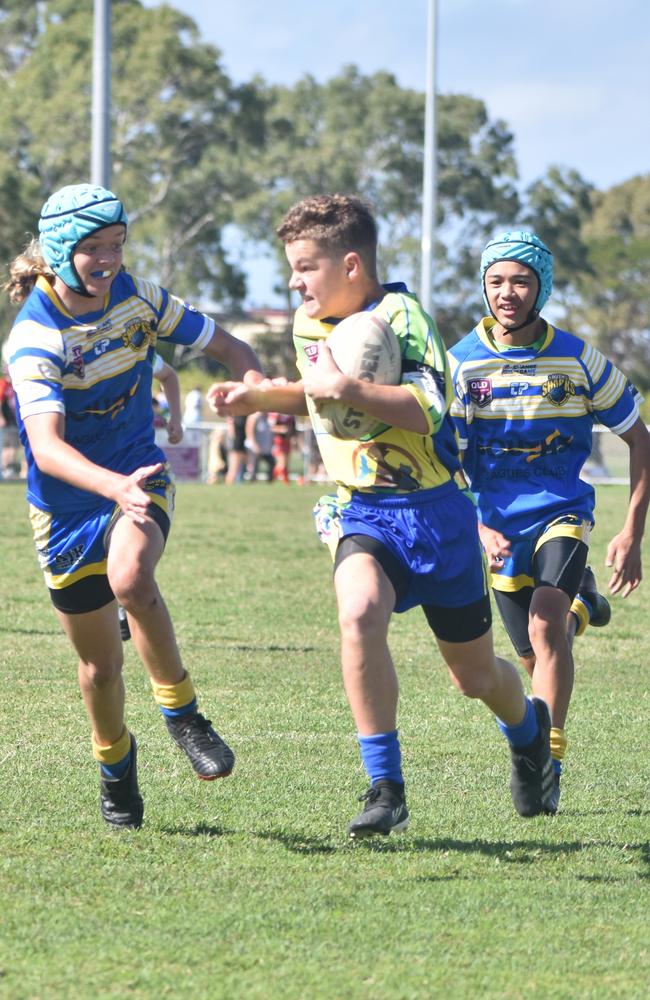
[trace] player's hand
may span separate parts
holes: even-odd
[[[479,536],[487,557],[489,569],[497,572],[503,568],[504,560],[510,557],[512,553],[509,540],[501,533],[484,525],[479,522]]]
[[[122,478],[113,498],[120,507],[126,517],[138,524],[144,524],[147,520],[146,515],[151,502],[151,495],[144,491],[143,486],[149,478],[161,472],[164,466],[161,462],[151,466],[141,467],[128,476]]]
[[[317,402],[329,399],[341,399],[346,383],[350,381],[337,366],[329,348],[325,342],[320,342],[316,364],[310,364],[304,374],[302,379],[304,392]]]
[[[606,566],[614,568],[613,572],[608,584],[609,589],[612,594],[620,593],[624,599],[639,586],[642,578],[641,543],[633,537],[622,531],[611,540],[608,546],[605,562]]]
[[[166,428],[168,440],[170,444],[177,444],[182,441],[184,434],[184,429],[182,423],[171,417],[167,422]]]
[[[221,416],[229,415],[234,416],[248,415],[258,410],[259,393],[262,383],[254,387],[249,386],[241,382],[228,382],[215,383],[208,389],[207,396],[208,403],[212,410]]]

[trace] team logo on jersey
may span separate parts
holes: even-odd
[[[72,365],[73,373],[80,379],[84,379],[85,375],[85,365],[82,348],[77,345],[72,348]]]
[[[155,344],[156,339],[154,325],[148,320],[138,319],[126,326],[122,334],[122,339],[125,346],[130,348],[135,351],[140,350],[144,343],[145,345]]]
[[[318,344],[310,344],[304,347],[304,352],[307,359],[310,363],[316,363],[318,356],[319,351]]]
[[[558,407],[563,405],[572,396],[576,395],[576,389],[575,385],[569,377],[562,373],[554,373],[548,376],[546,381],[542,386],[542,394],[549,402]]]
[[[389,443],[361,443],[352,455],[352,462],[356,477],[362,478],[374,477],[374,485],[380,487],[391,487],[406,492],[418,489],[422,480],[423,472],[419,464],[411,453],[402,447]]]
[[[545,439],[534,444],[523,443],[517,438],[508,439],[478,446],[478,453],[483,454],[495,459],[499,459],[508,456],[525,457],[526,462],[530,463],[541,457],[554,456],[564,453],[571,448],[574,439],[573,435],[564,436],[556,429],[548,435]]]
[[[129,402],[136,394],[140,383],[140,376],[138,376],[134,384],[122,395],[114,400],[102,399],[98,401],[102,405],[98,405],[96,408],[83,410],[78,415],[71,411],[69,415],[72,420],[82,420],[89,415],[98,418],[110,417],[112,421],[125,409]]]
[[[469,396],[474,403],[480,407],[485,407],[490,403],[493,397],[492,388],[492,380],[488,378],[474,378],[469,380],[468,385]]]

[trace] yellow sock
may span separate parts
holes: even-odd
[[[184,708],[196,700],[195,690],[191,679],[187,671],[185,676],[181,681],[176,684],[170,685],[164,685],[158,684],[152,680],[151,682],[155,700],[163,711],[167,710],[172,713],[179,709]]]
[[[129,754],[131,747],[131,735],[125,726],[120,738],[114,743],[108,746],[102,746],[97,743],[95,733],[92,734],[92,748],[94,758],[100,763],[106,765],[114,765],[121,761]]]
[[[576,596],[573,601],[569,610],[575,615],[578,621],[578,626],[575,635],[580,637],[585,631],[590,619],[590,612],[579,596]]]
[[[552,727],[550,731],[550,745],[552,758],[562,763],[565,756],[567,748],[567,737],[564,729]]]

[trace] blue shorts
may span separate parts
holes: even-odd
[[[96,507],[91,511],[56,513],[44,511],[30,504],[29,513],[38,559],[54,604],[61,609],[71,613],[94,610],[113,599],[106,579],[98,586],[98,577],[106,578],[108,550],[111,531],[123,512],[114,502],[98,496]],[[175,488],[171,473],[167,468],[148,480],[143,489],[152,496],[151,516],[160,526],[166,539],[173,511]],[[69,588],[74,588],[74,605],[69,607],[65,596],[59,601],[58,596],[64,591],[72,592]],[[87,595],[80,602],[78,596],[85,590]],[[83,581],[87,581],[87,588],[83,587]]]
[[[479,539],[476,509],[471,499],[452,482],[436,488],[397,495],[384,495],[355,492],[347,503],[334,496],[323,496],[313,511],[320,540],[328,545],[334,559],[340,540],[351,535],[367,535],[379,541],[402,563],[408,574],[406,586],[400,589],[395,607],[398,613],[420,605],[453,608],[461,608],[483,600],[489,592],[486,564]]]
[[[536,552],[546,543],[557,538],[566,538],[582,542],[588,546],[590,533],[594,525],[593,521],[576,514],[567,514],[556,517],[552,521],[535,524],[517,538],[510,540],[511,556],[504,560],[502,567],[497,571],[493,570],[491,574],[491,584],[494,590],[513,593],[523,588],[535,586],[533,562]]]

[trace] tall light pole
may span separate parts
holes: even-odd
[[[111,0],[94,0],[93,72],[92,91],[92,138],[91,161],[91,180],[93,184],[110,187],[110,82],[111,70],[110,66],[111,38]]]
[[[428,0],[427,51],[426,76],[425,129],[422,208],[421,267],[420,300],[425,310],[433,316],[433,270],[435,237],[436,193],[436,128],[435,117],[437,5],[436,0]]]

